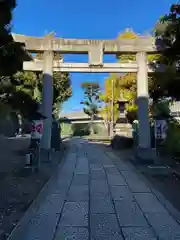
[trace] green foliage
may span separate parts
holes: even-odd
[[[180,85],[180,69],[179,65],[180,61],[180,3],[172,5],[169,13],[160,18],[155,27],[154,32],[156,39],[157,46],[161,46],[164,49],[157,63],[157,65],[160,63],[166,64],[167,66],[163,75],[160,80],[158,75],[155,76],[155,81],[156,89],[155,94],[158,95],[169,97],[180,100],[180,95],[179,91]],[[156,70],[156,65],[155,68]]]
[[[119,83],[119,78],[117,75],[113,74],[112,74],[106,79],[105,80],[105,88],[104,93],[101,94],[100,98],[104,103],[104,105],[100,112],[102,117],[103,117],[106,127],[107,128],[109,129],[110,128],[110,124],[112,121],[112,114],[113,116],[113,124],[115,124],[119,116],[119,107],[118,102],[120,94],[119,87],[120,81]],[[112,105],[113,103],[113,107]]]
[[[176,121],[171,121],[169,124],[167,132],[167,137],[164,142],[163,144],[165,153],[170,155],[176,157],[180,158],[180,124]]]
[[[161,99],[163,100],[160,100],[157,102],[153,104],[152,110],[152,114],[157,117],[164,118],[169,118],[170,114],[170,109],[169,107],[170,101],[166,99]]]
[[[62,123],[64,122],[60,123],[61,129],[61,136],[68,136],[72,135],[73,132],[72,131],[71,124],[69,123]]]
[[[160,19],[156,25],[156,27],[154,31],[157,39],[157,44],[162,44],[160,45],[164,47],[163,56],[163,60],[167,63],[174,64],[172,63],[176,62],[180,60],[180,4],[173,4],[170,9],[170,10],[169,14],[166,14],[160,18]]]
[[[24,59],[25,52],[23,48],[21,43],[15,43],[11,34],[11,28],[12,12],[13,10],[16,6],[16,1],[14,0],[3,0],[1,1],[0,2],[0,57],[1,63],[0,72],[0,76],[9,76],[13,74],[19,70],[22,69],[23,57]]]
[[[69,99],[72,95],[72,89],[71,80],[69,74],[67,73],[54,72],[53,77],[53,98],[54,96],[53,103],[53,114],[55,115],[56,119],[59,117],[59,111],[62,104]]]
[[[72,135],[75,136],[85,136],[90,135],[90,129],[88,124],[84,123],[73,123],[71,127],[72,131]]]
[[[180,4],[173,4],[170,9],[169,13],[162,16],[155,26],[154,33],[156,38],[156,42],[157,46],[159,46],[164,49],[161,54],[157,62],[157,64],[166,64],[165,72],[160,78],[160,74],[155,74],[153,84],[155,90],[153,94],[157,98],[156,96],[160,96],[169,97],[174,100],[179,100],[180,98],[179,87],[180,89],[180,80],[179,76],[180,70],[180,64],[179,66],[180,60]],[[176,157],[180,157],[180,124],[176,121],[171,119],[167,133],[167,137],[164,143],[164,151],[169,154]],[[157,103],[155,111],[160,115],[164,114],[169,116],[168,101],[166,104],[163,102]],[[156,64],[155,68],[156,71]]]
[[[8,26],[9,27],[12,17],[12,11],[16,6],[16,0],[3,0],[1,1],[0,2],[0,17],[1,15],[0,20],[0,32],[2,32],[5,28],[7,32],[9,30]]]
[[[0,86],[0,96],[3,101],[11,105],[13,109],[20,111],[24,115],[34,115],[38,108],[38,103],[42,103],[42,91],[43,79],[41,74],[39,76],[32,72],[18,72],[11,77],[1,77]],[[53,85],[54,91],[53,107],[54,115],[58,118],[60,105],[70,97],[72,93],[71,82],[68,73],[54,73],[53,78]]]
[[[126,110],[127,110],[126,116],[128,120],[128,122],[132,124],[134,120],[137,120],[138,118],[137,113],[138,109],[136,105],[128,105]]]
[[[0,99],[2,103],[6,107],[11,106],[11,110],[12,109],[15,111],[20,111],[23,116],[28,118],[32,115],[36,114],[38,107],[38,103],[34,100],[32,98],[30,93],[27,92],[29,91],[22,90],[20,83],[13,77],[1,77],[0,84]]]
[[[93,128],[93,135],[107,136],[107,133],[105,129],[103,124],[100,124],[94,123],[91,125],[92,124],[82,123],[73,123],[71,126],[71,131],[68,131],[74,136],[86,136],[90,135],[92,136],[91,132],[91,128]]]
[[[22,91],[26,93],[32,97],[32,99],[37,100],[37,102],[41,102],[41,95],[42,85],[40,81],[39,81],[37,76],[36,73],[32,72],[17,72],[13,77],[17,84],[16,83],[16,87],[17,91]]]
[[[84,109],[83,109],[85,113],[86,114],[90,116],[92,120],[99,111],[99,107],[100,99],[99,100],[100,87],[98,83],[96,82],[85,82],[81,84],[81,86],[84,92],[84,101],[80,102],[84,105]]]

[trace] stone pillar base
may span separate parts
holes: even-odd
[[[41,156],[42,162],[48,163],[46,162],[51,162],[52,158],[53,149],[49,149],[41,148]]]
[[[144,164],[153,164],[157,162],[157,157],[158,159],[156,152],[156,150],[151,148],[145,148],[137,147],[135,154],[136,161],[139,163]]]

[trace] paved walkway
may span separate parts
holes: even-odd
[[[105,149],[102,145],[88,143],[81,140],[72,140],[70,148],[66,156],[63,166],[59,167],[58,174],[53,179],[45,192],[39,207],[34,207],[31,220],[23,222],[9,239],[14,240],[97,240],[151,240],[155,239],[164,240],[180,240],[180,227],[163,205],[155,196],[137,173],[133,169],[130,165],[126,164],[109,150]]]

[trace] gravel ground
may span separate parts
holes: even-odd
[[[13,138],[9,139],[0,137],[0,166],[1,164],[0,173],[0,240],[7,239],[10,233],[32,202],[37,196],[44,185],[50,177],[55,170],[55,167],[50,167],[48,163],[43,165],[43,166],[38,174],[34,173],[34,174],[31,173],[27,174],[23,169],[25,158],[24,154],[29,144],[29,138]]]

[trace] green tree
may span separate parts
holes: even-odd
[[[72,86],[70,77],[69,73],[66,73],[54,72],[53,77],[53,97],[54,95],[53,104],[53,113],[56,119],[58,119],[60,110],[62,106],[63,103],[69,99],[72,95]]]
[[[19,112],[22,116],[26,118],[30,118],[31,116],[35,115],[38,109],[38,102],[34,99],[32,97],[31,93],[26,90],[28,89],[23,88],[20,82],[15,79],[17,78],[11,77],[1,77],[0,86],[0,98],[2,105],[1,111],[3,110],[2,108],[8,108],[8,106],[11,107],[12,110],[15,111]]]
[[[120,96],[119,91],[119,78],[117,75],[113,74],[106,79],[105,80],[105,84],[104,93],[101,93],[100,96],[101,102],[102,100],[104,104],[100,111],[102,118],[103,116],[105,126],[108,132],[108,135],[110,135],[111,129],[112,131],[111,126],[114,126],[119,116],[119,108],[118,101]]]
[[[105,106],[102,112],[104,120],[105,118],[106,120],[106,126],[108,126],[108,130],[111,127],[109,127],[112,123],[112,81],[114,81],[114,101],[113,105],[114,105],[113,109],[114,123],[115,124],[119,116],[119,108],[118,103],[117,101],[122,97],[126,100],[128,101],[127,108],[127,110],[131,111],[132,110],[132,106],[134,106],[133,110],[137,108],[134,105],[134,101],[136,97],[136,73],[129,73],[127,74],[119,75],[115,74],[111,74],[106,80],[105,78],[105,90],[104,95],[105,99]],[[118,54],[117,57],[118,62],[123,63],[131,62],[136,61],[136,55],[134,54]],[[139,36],[130,29],[126,29],[126,31],[122,33],[118,36],[118,39],[135,39]]]
[[[110,75],[110,78],[118,79],[118,84],[116,90],[119,94],[118,98],[119,97],[122,96],[127,102],[126,104],[127,116],[131,123],[132,119],[137,117],[137,107],[135,103],[136,101],[135,102],[137,95],[137,83],[136,77],[137,79],[137,74],[135,73],[126,73],[128,74],[118,75],[116,74]],[[136,60],[136,54],[131,54],[133,53],[127,54],[122,53],[116,56],[119,63],[128,63],[135,62]],[[158,75],[156,72],[156,77],[152,76],[148,76],[149,85],[149,89],[150,97],[155,96],[155,90],[158,90],[158,83],[156,80]],[[135,39],[139,38],[139,35],[133,32],[132,29],[126,29],[126,31],[122,33],[118,36],[118,39]],[[159,58],[159,54],[153,54],[147,56],[148,60],[150,63],[158,60]]]
[[[164,50],[162,53],[164,62],[165,60],[167,64],[177,62],[179,62],[180,58],[180,27],[179,29],[180,23],[180,4],[172,4],[171,8],[169,13],[164,15],[160,19],[157,23],[154,30],[156,39],[156,43],[164,48]]]
[[[120,77],[119,82],[120,80],[119,87],[120,91],[125,99],[130,103],[126,106],[130,109],[134,104],[134,100],[136,99],[137,93],[137,85],[136,81],[137,75],[136,73],[128,73],[121,76]],[[122,63],[135,62],[136,60],[136,54],[123,54],[123,53],[117,56],[118,62]],[[139,35],[133,32],[132,29],[128,29],[123,33],[121,33],[118,37],[118,39],[135,39],[139,38]],[[148,76],[149,88],[150,98],[156,86],[155,78],[151,76]],[[151,54],[147,56],[148,62],[151,63],[158,60],[160,55],[158,54]],[[157,87],[158,89],[158,84]]]
[[[9,76],[13,74],[17,71],[21,69],[22,69],[22,64],[25,59],[29,60],[30,58],[23,48],[21,43],[15,43],[11,34],[11,28],[12,12],[13,10],[16,6],[16,1],[14,0],[3,0],[1,1],[0,2],[0,59],[1,63],[0,72],[0,76]]]
[[[165,50],[163,50],[159,59],[157,63],[166,64],[165,73],[163,74],[163,78],[159,79],[157,75],[155,79],[158,86],[157,93],[157,95],[162,95],[166,97],[169,97],[180,100],[180,95],[179,91],[180,85],[180,75],[179,77],[180,69],[180,4],[173,4],[170,9],[170,12],[161,17],[157,23],[154,30],[156,41],[157,47],[161,46]]]
[[[0,86],[0,95],[4,102],[9,103],[13,109],[20,111],[22,115],[28,117],[28,119],[32,115],[36,114],[38,108],[38,104],[42,102],[42,90],[43,78],[42,74],[38,75],[33,72],[18,72],[11,77],[1,77]],[[58,117],[61,104],[68,99],[72,95],[72,91],[71,82],[68,73],[54,73],[53,78],[53,112],[55,117]]]
[[[69,99],[72,95],[72,86],[70,77],[69,73],[54,72],[53,75],[53,114],[56,119],[60,118],[59,117],[59,112],[62,107],[62,104]],[[43,78],[43,74],[40,74],[38,80],[39,84],[37,87],[38,90],[37,91],[38,95],[42,93],[42,86]],[[54,55],[54,60],[61,60],[62,58],[62,56],[60,54],[56,53]],[[41,60],[43,59],[43,55],[42,53],[38,53],[35,58]],[[54,33],[49,33],[52,35],[54,35]]]
[[[91,119],[91,126],[93,123],[93,121],[95,117],[99,112],[99,108],[100,98],[99,100],[100,87],[98,83],[96,82],[83,82],[81,85],[82,88],[84,92],[84,100],[80,103],[84,105],[84,107],[83,109],[85,114],[89,115]],[[91,131],[93,131],[93,128],[91,128]]]

